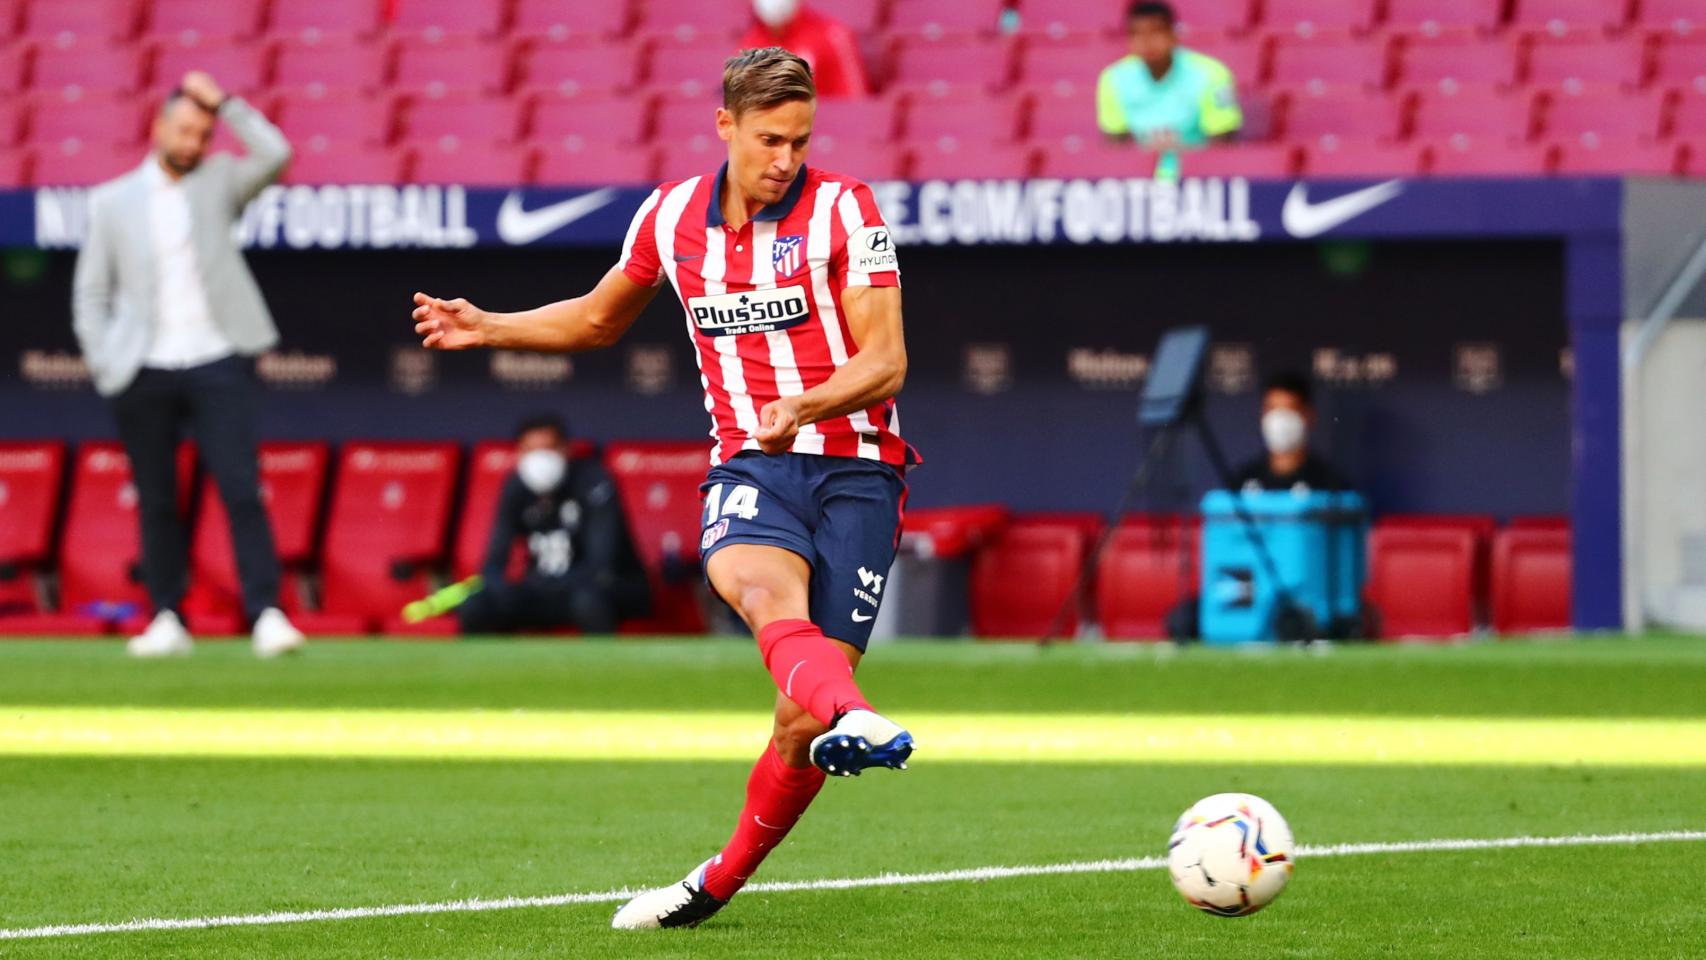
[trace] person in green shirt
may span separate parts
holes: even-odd
[[[1135,142],[1148,149],[1162,151],[1199,148],[1231,137],[1243,123],[1232,73],[1219,60],[1179,45],[1174,30],[1176,15],[1171,5],[1160,0],[1138,0],[1127,9],[1127,24],[1131,53],[1102,71],[1098,87],[1098,123],[1105,136],[1117,142]]]

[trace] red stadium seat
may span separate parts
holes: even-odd
[[[1027,36],[1058,38],[1071,36],[1112,35],[1124,33],[1123,7],[1109,4],[1086,3],[1081,0],[1026,0],[1022,9],[1022,30]]]
[[[1025,135],[1029,140],[1054,149],[1057,145],[1069,149],[1080,149],[1088,144],[1102,141],[1094,99],[1081,90],[1068,88],[1047,87],[1034,90],[1020,100],[1026,105]]]
[[[266,3],[262,0],[147,0],[142,34],[146,38],[168,39],[179,43],[190,44],[209,39],[250,38],[259,31]],[[225,78],[216,73],[221,82]]]
[[[417,99],[402,109],[399,136],[404,141],[418,143],[435,142],[452,137],[463,142],[513,143],[521,130],[522,103],[512,98],[470,94],[462,94],[436,99]]]
[[[66,45],[74,40],[79,43],[126,40],[134,36],[138,21],[138,4],[132,0],[33,0],[26,8],[21,36],[56,45]]]
[[[926,143],[947,137],[966,142],[1001,142],[1014,140],[1018,134],[1021,102],[1011,97],[972,93],[942,96],[922,95],[913,99],[906,113],[903,140],[915,143]]]
[[[1683,172],[1684,160],[1676,145],[1624,138],[1606,138],[1588,134],[1577,138],[1559,140],[1556,171],[1562,175],[1601,176],[1678,176]]]
[[[1052,627],[1063,604],[1068,599],[1081,570],[1090,539],[1078,525],[1030,520],[1022,517],[1014,520],[974,555],[971,574],[971,624],[974,635],[983,638],[1016,637],[1041,637]],[[1062,626],[1064,637],[1075,635],[1079,618],[1074,611]]]
[[[995,34],[1006,0],[905,0],[890,7],[889,30],[896,35],[915,35],[930,39]]]
[[[132,577],[140,553],[137,511],[137,497],[127,457],[117,443],[82,443],[76,453],[66,518],[61,538],[59,571],[62,613],[84,613],[92,606],[102,607],[101,619],[124,620],[132,608],[147,608],[148,601],[140,583]],[[195,458],[188,444],[179,447],[177,465],[179,510],[187,508]]]
[[[515,36],[547,39],[554,42],[586,38],[606,38],[624,35],[633,23],[633,4],[626,0],[610,0],[596,3],[585,0],[517,0],[511,30]]]
[[[393,88],[399,91],[437,97],[452,93],[497,93],[506,88],[509,81],[510,61],[508,48],[497,42],[459,39],[450,39],[437,43],[402,42],[396,46]]]
[[[1080,91],[1079,96],[1092,99],[1101,71],[1128,54],[1127,43],[1097,36],[1086,38],[1073,38],[1061,41],[1034,40],[1026,44],[1020,57],[1019,80],[1025,84],[1038,87],[1058,83],[1068,83]]]
[[[1521,530],[1569,531],[1572,525],[1570,517],[1565,515],[1523,515],[1513,516],[1508,519],[1505,525],[1509,530]]]
[[[1526,60],[1525,80],[1529,85],[1575,88],[1587,85],[1619,85],[1633,89],[1642,82],[1645,70],[1645,44],[1639,40],[1608,40],[1595,36],[1572,35],[1564,38],[1539,37],[1530,45]]]
[[[1706,138],[1706,94],[1683,95],[1676,104],[1671,120],[1671,127],[1667,134],[1680,138]]]
[[[654,118],[653,140],[662,143],[699,138],[715,138],[715,114],[721,103],[720,99],[674,99],[666,98],[658,105]]]
[[[387,0],[340,0],[334,3],[300,2],[296,0],[284,0],[272,4],[269,28],[274,35],[317,37],[352,36],[368,36],[378,31],[382,23],[383,9]]]
[[[1567,630],[1571,623],[1571,532],[1566,529],[1504,529],[1494,536],[1492,558],[1492,628],[1500,634]]]
[[[595,93],[605,94],[626,92],[632,89],[638,74],[639,60],[637,48],[633,45],[616,43],[591,45],[550,43],[535,46],[522,58],[518,87],[525,92],[551,91],[567,96]]]
[[[261,445],[258,456],[262,500],[270,522],[276,554],[287,577],[281,587],[281,607],[293,614],[300,610],[297,591],[291,588],[291,575],[302,570],[313,559],[329,462],[329,450],[323,442],[268,442]],[[186,614],[196,632],[233,632],[242,615],[242,598],[227,514],[217,488],[210,477],[202,483],[201,506],[194,525],[191,543],[192,583],[185,601]],[[205,626],[217,621],[227,629],[214,631]]]
[[[889,0],[837,0],[831,8],[833,15],[858,36],[875,35],[884,24],[889,6]]]
[[[40,612],[38,577],[46,572],[53,555],[53,532],[63,485],[66,451],[63,441],[0,441],[0,632],[5,632],[3,617],[9,614]]]
[[[631,144],[643,142],[650,136],[652,105],[647,99],[623,97],[589,96],[568,97],[542,93],[533,100],[528,123],[529,137],[536,142],[555,142],[571,137],[594,141]],[[710,130],[710,114],[698,129]]]
[[[1114,531],[1096,568],[1096,616],[1107,639],[1162,639],[1168,637],[1168,617],[1176,606],[1196,594],[1200,577],[1200,528],[1176,518],[1130,518]]]
[[[1554,164],[1554,149],[1546,147],[1514,143],[1502,136],[1479,138],[1460,135],[1448,138],[1428,149],[1427,170],[1433,176],[1463,176],[1468,177],[1491,176],[1522,177],[1542,175],[1550,172]]]
[[[681,180],[700,175],[712,176],[727,159],[727,151],[725,145],[714,137],[698,136],[683,141],[662,143],[658,150],[658,180],[663,181]]]
[[[331,37],[322,39],[289,38],[277,43],[273,82],[276,88],[322,94],[328,91],[373,91],[383,87],[388,53],[378,43],[345,37]]]
[[[493,2],[469,2],[465,0],[407,0],[396,5],[390,24],[393,33],[417,34],[435,41],[450,37],[492,37],[503,31],[508,4]]]
[[[968,556],[990,541],[1009,522],[1009,511],[1003,504],[982,504],[966,506],[907,510],[901,547],[923,557],[956,559]]]
[[[1349,178],[1404,177],[1419,175],[1423,169],[1423,153],[1416,146],[1358,139],[1348,139],[1329,136],[1316,143],[1308,145],[1304,152],[1301,174],[1311,178]]]
[[[1437,88],[1448,91],[1475,86],[1501,86],[1511,84],[1516,77],[1517,48],[1503,39],[1488,40],[1451,36],[1429,39],[1414,38],[1399,47],[1395,82],[1405,86],[1420,88]]]
[[[322,610],[298,616],[298,625],[307,633],[366,631],[398,613],[405,604],[431,591],[428,573],[443,553],[460,452],[452,443],[397,443],[353,442],[344,445],[339,455],[321,561]]]
[[[1383,637],[1441,637],[1466,635],[1474,628],[1477,541],[1474,531],[1465,528],[1417,527],[1379,524],[1369,533],[1367,599],[1377,613]]]
[[[42,46],[36,52],[32,71],[31,88],[37,91],[131,92],[137,89],[142,78],[143,61],[140,50],[132,46],[103,44],[97,41],[80,41],[64,46]]]
[[[66,141],[57,145],[40,147],[34,151],[32,184],[41,187],[74,186],[94,186],[137,168],[144,160],[143,152],[134,146],[116,147],[106,144],[84,144],[74,141]]]
[[[961,90],[1004,90],[1012,80],[1014,47],[1005,40],[950,39],[939,41],[916,40],[899,44],[893,54],[890,88],[926,90],[937,92]]]
[[[1057,148],[1042,150],[1039,176],[1066,179],[1147,178],[1155,172],[1158,160],[1157,155],[1126,144],[1106,144],[1094,139],[1087,139],[1078,143],[1066,143]]]
[[[1660,45],[1653,80],[1654,86],[1690,90],[1697,94],[1706,94],[1706,34],[1686,41],[1671,41]]]
[[[659,182],[655,148],[611,143],[572,136],[540,147],[532,182],[541,185],[605,186],[622,184],[651,187]]]
[[[277,125],[299,151],[305,148],[324,150],[330,145],[379,144],[390,142],[394,128],[395,106],[390,97],[351,90],[317,97],[308,93],[286,94],[280,98],[275,112]]]
[[[1273,86],[1292,87],[1358,86],[1372,88],[1385,87],[1388,78],[1389,62],[1387,46],[1383,41],[1370,40],[1358,42],[1339,36],[1300,37],[1282,36],[1274,44],[1268,82]]]
[[[22,150],[0,148],[0,187],[11,189],[30,185],[30,155]]]
[[[1609,30],[1624,25],[1630,5],[1629,0],[1512,0],[1511,26],[1519,28],[1542,29],[1555,34],[1582,28]]]
[[[1439,141],[1458,136],[1468,136],[1487,141],[1498,139],[1520,141],[1528,139],[1534,128],[1534,103],[1530,97],[1511,94],[1498,94],[1482,89],[1468,88],[1456,95],[1425,91],[1418,96],[1412,118],[1412,136],[1418,140]]]
[[[1370,29],[1376,18],[1376,0],[1264,0],[1262,8],[1262,28],[1272,31],[1283,31],[1307,37],[1319,34],[1337,34],[1341,36],[1348,32],[1362,33]]]
[[[1503,0],[1388,0],[1383,23],[1389,30],[1418,33],[1424,36],[1436,36],[1444,33],[1491,32],[1498,27],[1502,14]]]
[[[1706,30],[1706,13],[1697,0],[1640,0],[1636,7],[1635,26],[1651,33],[1667,33],[1677,37],[1693,36]]]
[[[30,98],[30,117],[24,142],[31,145],[54,146],[70,142],[92,146],[101,145],[114,147],[140,145],[144,140],[152,108],[131,95],[87,95],[68,100],[57,93]]]
[[[942,138],[933,142],[923,142],[911,152],[911,180],[1024,179],[1035,175],[1038,159],[1036,149],[1026,145],[1003,144]]]
[[[197,70],[211,74],[224,89],[234,94],[251,97],[267,87],[267,51],[259,44],[222,42],[215,40],[197,40],[187,44],[175,39],[167,39],[153,47],[150,88],[160,93],[177,88],[186,72]]]
[[[328,144],[296,144],[293,157],[282,178],[284,184],[395,184],[402,180],[405,156],[402,151],[372,146],[335,146]]]
[[[725,62],[732,54],[731,45],[723,40],[700,38],[684,40],[664,38],[650,44],[647,55],[647,81],[650,86],[668,95],[686,98],[721,97],[721,79]]]
[[[905,177],[905,149],[897,145],[819,137],[814,134],[809,161],[813,167],[847,175],[866,181],[895,180]]]
[[[0,0],[0,44],[10,41],[22,27],[25,0]]]
[[[24,89],[29,55],[31,51],[30,45],[23,43],[6,44],[0,42],[0,94],[10,95]]]
[[[1186,177],[1236,177],[1282,179],[1294,176],[1300,160],[1294,146],[1279,144],[1215,146],[1179,154],[1180,173]]]
[[[471,453],[467,482],[459,498],[460,518],[457,525],[452,554],[452,577],[459,580],[480,572],[483,565],[492,524],[503,487],[514,468],[516,459],[515,443],[503,440],[486,440],[476,444]]]
[[[653,616],[623,625],[623,633],[682,633],[702,631],[705,625],[699,604],[698,548],[701,529],[701,504],[699,488],[708,470],[707,446],[701,441],[614,443],[607,446],[603,459],[617,488],[637,553],[652,583]]]
[[[1679,159],[1682,165],[1684,175],[1698,178],[1706,177],[1706,138],[1696,138],[1679,142]]]
[[[898,116],[898,101],[892,98],[840,99],[832,103],[820,103],[815,118],[811,143],[814,150],[827,141],[842,143],[887,143],[895,138]]]
[[[492,143],[473,139],[465,140],[450,136],[435,142],[414,147],[409,179],[412,183],[500,186],[514,186],[529,182],[532,175],[532,150],[526,147]]]
[[[1653,139],[1659,134],[1666,104],[1663,94],[1627,94],[1616,90],[1594,89],[1577,94],[1563,92],[1550,96],[1542,112],[1542,133],[1554,139],[1572,139],[1589,136],[1607,139]]]
[[[643,15],[639,29],[645,33],[670,36],[682,40],[701,38],[728,41],[748,26],[752,19],[751,4],[738,0],[648,0],[642,5]],[[729,56],[733,54],[732,44],[727,44]]]
[[[1400,131],[1402,116],[1401,103],[1389,95],[1352,88],[1348,90],[1340,88],[1317,94],[1306,91],[1295,92],[1287,99],[1284,110],[1284,134],[1290,140],[1310,141],[1329,136],[1344,138],[1395,139]]]
[[[1474,552],[1472,585],[1473,603],[1473,621],[1478,624],[1485,622],[1490,563],[1490,548],[1492,537],[1498,527],[1497,518],[1487,514],[1388,514],[1380,517],[1376,525],[1384,529],[1404,529],[1428,531],[1466,531],[1473,536]]]
[[[1193,0],[1187,4],[1181,4],[1177,9],[1179,20],[1177,31],[1186,44],[1195,46],[1201,43],[1204,37],[1241,33],[1251,26],[1255,4],[1250,0]]]
[[[1267,64],[1266,44],[1221,38],[1192,48],[1221,62],[1232,74],[1240,90],[1254,89],[1263,82]]]

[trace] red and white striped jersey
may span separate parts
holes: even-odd
[[[841,305],[841,292],[851,286],[899,286],[898,257],[869,187],[857,180],[804,167],[781,200],[760,210],[739,230],[723,221],[721,195],[726,166],[716,174],[662,185],[639,207],[627,234],[619,267],[634,282],[654,287],[670,279],[684,307],[687,329],[695,348],[715,445],[710,459],[715,466],[743,450],[757,450],[758,412],[773,399],[800,394],[822,383],[858,352]],[[891,398],[869,408],[801,427],[791,449],[793,453],[867,458],[901,466],[921,462],[918,454],[901,438],[896,402]]]

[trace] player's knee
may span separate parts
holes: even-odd
[[[758,626],[789,617],[788,602],[783,592],[766,583],[757,581],[742,581],[737,590],[737,608],[743,619],[756,630]]]
[[[794,767],[804,767],[810,764],[810,743],[829,729],[807,713],[785,721],[778,720],[773,737],[775,748],[785,764]]]

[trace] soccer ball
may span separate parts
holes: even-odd
[[[1215,915],[1232,917],[1250,915],[1273,901],[1284,889],[1294,868],[1293,837],[1284,819],[1272,805],[1258,796],[1240,793],[1221,793],[1199,800],[1178,819],[1168,844],[1168,868],[1174,886],[1191,905]]]

